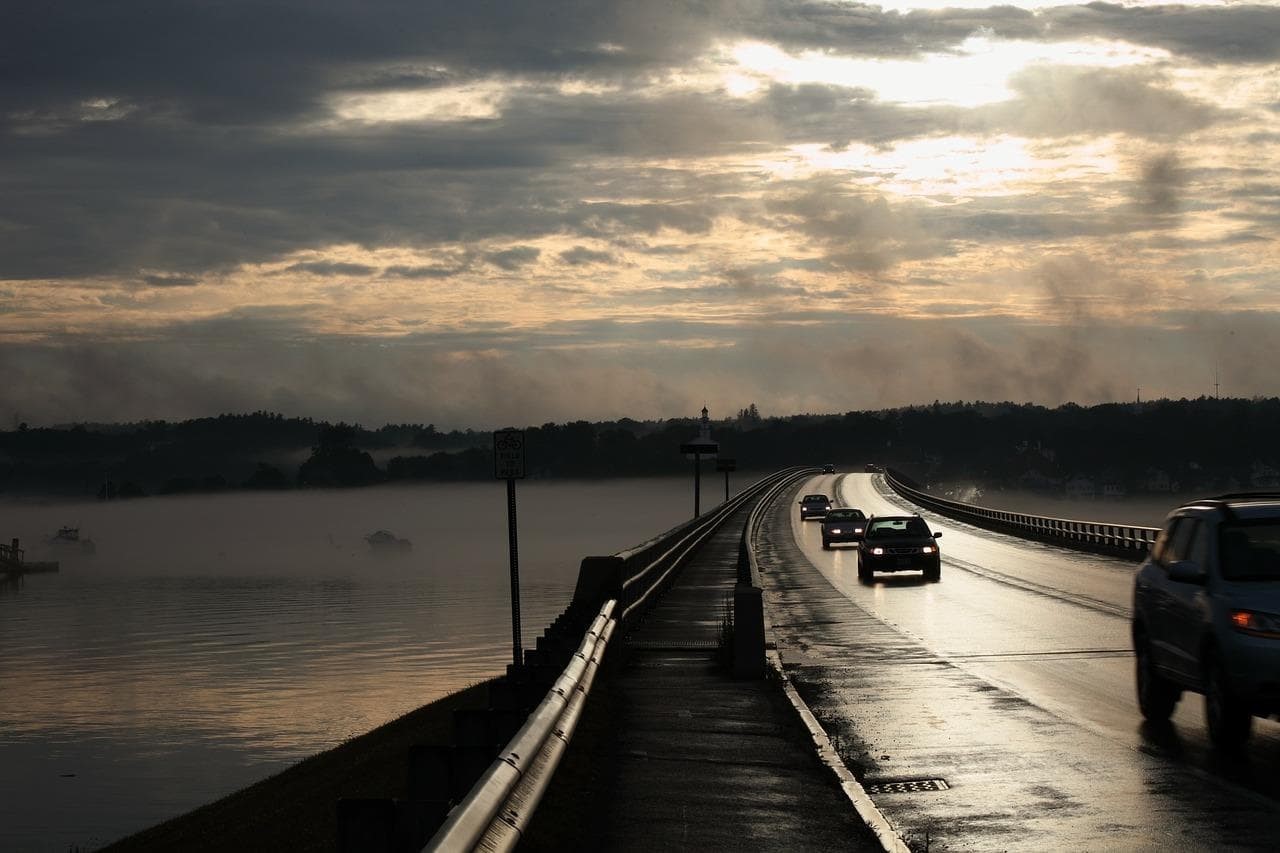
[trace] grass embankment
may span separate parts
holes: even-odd
[[[413,745],[452,743],[454,709],[486,706],[488,681],[438,700],[338,746],[311,757],[275,775],[214,802],[116,842],[105,849],[114,853],[138,853],[142,851],[335,851],[337,846],[337,803],[340,798],[405,797],[407,784],[409,750]]]

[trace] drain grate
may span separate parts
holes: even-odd
[[[629,648],[637,650],[672,651],[686,651],[716,649],[719,645],[718,641],[710,639],[704,640],[689,639],[675,640],[658,640],[628,639],[625,644]]]
[[[868,794],[901,793],[916,793],[930,791],[948,790],[949,786],[944,779],[910,779],[908,780],[884,780],[864,782],[863,786]]]

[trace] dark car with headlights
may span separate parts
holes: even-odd
[[[824,550],[830,550],[834,543],[856,543],[862,539],[866,522],[866,516],[860,509],[852,508],[835,508],[828,511],[822,522],[822,545]]]
[[[801,521],[805,521],[811,518],[823,518],[832,507],[832,502],[830,497],[824,494],[810,494],[805,496],[799,501]]]
[[[1228,495],[1186,503],[1170,513],[1149,554],[1135,576],[1131,629],[1135,656],[1137,697],[1140,710],[1147,719],[1160,724],[1168,720],[1184,690],[1203,694],[1209,737],[1218,749],[1237,749],[1249,738],[1253,716],[1280,716],[1280,493]]]
[[[871,580],[875,572],[921,571],[927,580],[936,581],[940,579],[940,554],[936,540],[942,536],[941,532],[931,532],[925,520],[917,515],[873,516],[867,520],[863,537],[858,546],[858,578],[864,581]]]

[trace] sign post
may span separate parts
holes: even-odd
[[[493,437],[495,468],[495,479],[506,479],[507,487],[510,578],[511,584],[512,636],[513,662],[518,667],[522,662],[517,524],[515,480],[525,478],[525,445],[523,430],[507,429],[494,432]]]
[[[725,501],[727,502],[730,497],[729,473],[736,470],[736,460],[732,458],[721,457],[717,457],[716,468],[717,471],[723,471],[725,476]]]

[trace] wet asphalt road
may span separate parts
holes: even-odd
[[[870,585],[858,582],[853,550],[822,551],[818,522],[800,522],[794,497],[765,523],[759,545],[772,629],[785,665],[855,771],[865,781],[942,778],[949,790],[875,795],[876,804],[920,847],[927,837],[930,850],[1063,850],[1280,849],[1280,724],[1257,720],[1248,756],[1224,761],[1209,747],[1199,695],[1185,695],[1169,728],[1154,729],[1142,723],[1134,697],[1128,618],[1134,564],[1019,540],[922,512],[934,530],[941,530],[942,580],[935,585],[913,573],[878,575]],[[870,474],[814,477],[798,493],[825,492],[870,514],[900,512],[909,507]]]

